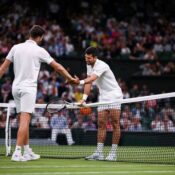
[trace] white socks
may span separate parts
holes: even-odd
[[[22,151],[22,147],[17,145],[16,146],[15,151],[21,152]],[[30,150],[30,149],[29,145],[24,145],[24,151],[26,152]]]
[[[97,152],[102,153],[103,152],[104,144],[105,143],[98,143],[97,146]]]
[[[115,154],[118,146],[117,144],[112,144],[112,147],[110,153],[111,153]]]
[[[24,145],[24,151],[26,152],[30,149],[29,145]]]
[[[97,146],[97,152],[102,153],[103,152],[104,144],[105,143],[98,143]],[[110,153],[115,154],[117,150],[118,145],[116,144],[112,144],[112,149],[111,147]]]
[[[118,145],[116,144],[112,144],[111,152],[116,152],[117,148]]]
[[[16,145],[15,151],[16,150],[17,151],[21,151],[22,147],[21,149],[21,146]]]

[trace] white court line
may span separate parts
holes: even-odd
[[[56,175],[62,174],[65,175],[81,174],[138,174],[142,173],[147,174],[155,174],[164,173],[169,174],[173,173],[174,175],[175,171],[158,171],[154,170],[156,171],[98,171],[94,172],[96,171],[86,172],[39,172],[35,173],[37,172],[23,173],[13,173],[13,174],[14,175],[20,175],[18,174],[23,175],[51,175],[49,174]],[[12,175],[12,174],[6,173],[7,174],[2,174],[5,175]]]
[[[46,169],[49,168],[97,168],[97,167],[101,168],[101,165],[97,166],[97,165],[71,165],[67,166],[63,165],[48,165],[50,166],[46,165],[43,166],[39,165],[21,165],[21,164],[18,166],[14,165],[16,166],[11,165],[13,166],[0,166],[0,169],[17,169],[15,168],[23,169],[34,168],[32,169],[43,168],[41,169],[46,168]],[[119,164],[115,164],[117,165],[103,165],[102,168],[115,168],[123,166],[126,167],[133,167],[134,163],[133,165]],[[147,166],[151,166],[164,167],[164,166],[169,167],[167,166],[171,167],[174,167],[175,165],[171,165],[157,164],[146,164]],[[144,165],[142,164],[138,164],[140,165],[135,165],[138,167]]]

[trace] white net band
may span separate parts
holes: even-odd
[[[168,93],[153,95],[145,96],[141,97],[137,97],[125,99],[122,99],[116,100],[115,104],[118,103],[118,104],[135,103],[144,101],[148,101],[155,100],[168,98],[175,97],[175,92],[170,92],[172,93]],[[115,102],[110,103],[112,102],[97,102],[95,103],[91,103],[82,105],[85,107],[97,107],[103,105],[113,105],[114,103]],[[80,108],[79,103],[73,103],[71,104],[66,104],[66,107],[69,109],[76,109]],[[9,107],[14,108],[15,106],[15,104],[13,103],[0,103],[0,107]],[[45,108],[46,106],[46,104],[36,104],[35,107],[38,108]],[[52,108],[53,107],[54,108],[58,107],[59,109],[61,105],[62,107],[62,104],[53,104]]]

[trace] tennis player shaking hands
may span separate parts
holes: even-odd
[[[82,80],[80,80],[80,84],[85,86],[84,87],[84,92],[82,100],[80,102],[81,104],[85,103],[87,99],[91,89],[92,84],[94,81],[99,89],[99,102],[108,102],[112,104],[110,105],[102,106],[102,105],[98,107],[98,129],[97,144],[97,148],[93,154],[85,158],[87,160],[99,160],[116,161],[117,159],[117,149],[120,137],[120,111],[121,105],[118,101],[123,98],[123,95],[121,89],[118,84],[113,73],[110,68],[105,62],[98,59],[98,49],[95,47],[88,47],[85,52],[85,59],[87,66],[87,78]],[[110,117],[113,130],[112,143],[112,147],[107,157],[105,159],[103,153],[104,144],[106,136],[106,126],[108,119],[108,117]]]
[[[15,77],[13,83],[12,88],[12,92],[14,99],[15,104],[19,119],[19,126],[18,130],[17,137],[16,147],[11,159],[13,161],[22,161],[35,160],[40,158],[40,155],[34,153],[29,145],[29,124],[31,119],[31,115],[34,111],[37,91],[37,84],[38,76],[41,64],[42,63],[46,63],[51,66],[54,70],[63,76],[69,83],[74,84],[79,84],[79,79],[71,76],[63,66],[55,61],[45,49],[39,46],[43,38],[45,31],[42,27],[38,25],[34,25],[29,32],[29,39],[23,43],[17,44],[12,47],[0,69],[0,76],[1,78],[11,63],[13,63]],[[24,152],[22,155],[22,148],[24,148]]]

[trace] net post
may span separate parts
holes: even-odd
[[[11,151],[11,133],[10,118],[10,108],[11,110],[10,105],[8,105],[7,110],[6,124],[5,131],[5,143],[6,151],[6,155],[7,157],[10,153]]]

